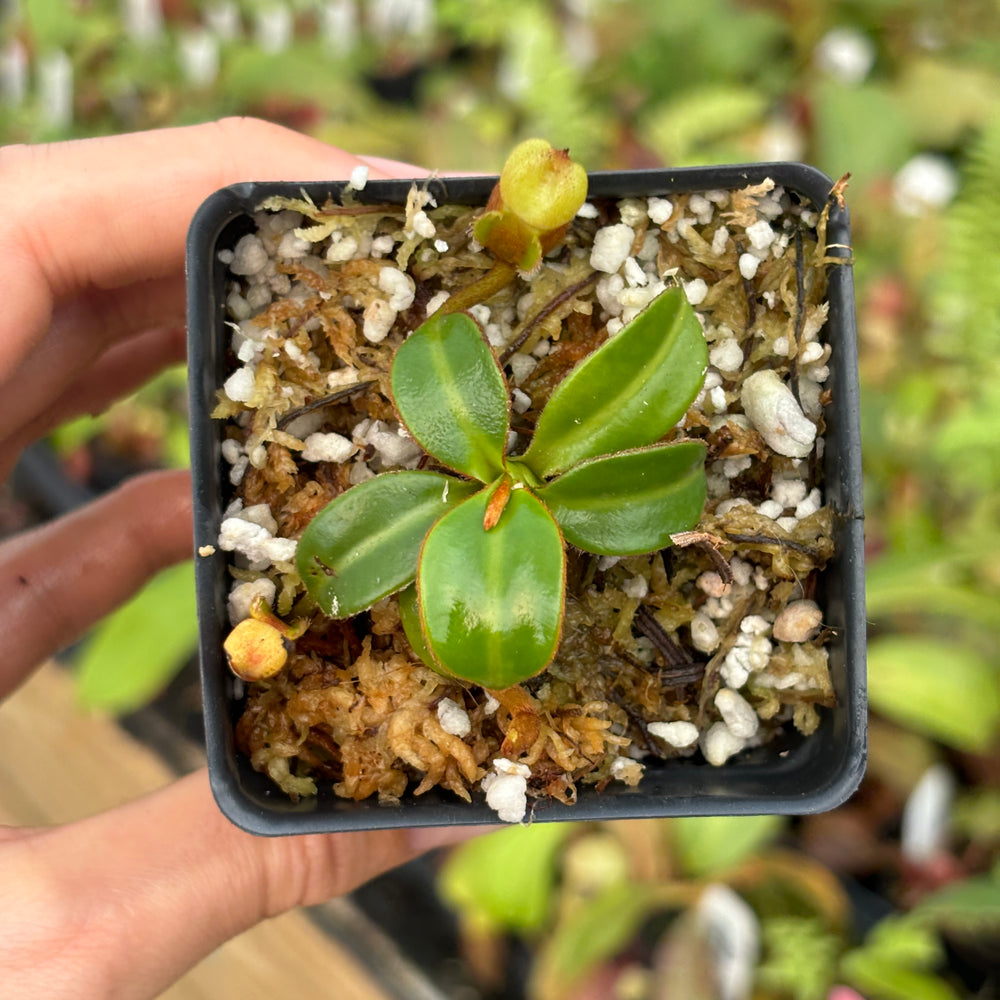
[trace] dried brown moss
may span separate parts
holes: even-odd
[[[351,622],[332,622],[317,613],[295,574],[233,569],[239,581],[270,574],[279,588],[278,613],[313,614],[313,623],[277,677],[250,687],[236,736],[239,747],[292,796],[313,794],[319,782],[345,798],[391,802],[439,786],[466,800],[499,754],[530,765],[529,792],[572,802],[580,781],[605,784],[620,753],[657,758],[692,755],[697,748],[675,749],[649,735],[650,722],[686,720],[703,729],[719,719],[712,700],[722,681],[720,670],[748,615],[774,616],[788,601],[813,596],[818,576],[833,553],[831,511],[825,507],[785,528],[755,510],[781,476],[804,475],[807,489],[821,485],[818,460],[802,468],[772,451],[739,414],[741,380],[756,368],[775,368],[797,388],[799,351],[825,320],[826,250],[795,208],[787,218],[784,252],[762,260],[752,281],[741,277],[738,262],[768,186],[728,194],[708,224],[695,221],[686,196],[676,196],[672,216],[658,228],[648,220],[636,227],[635,251],[653,234],[659,273],[674,281],[704,280],[709,287],[699,307],[710,343],[734,337],[745,359],[739,372],[722,372],[723,416],[696,402],[675,434],[705,439],[716,487],[725,461],[748,459],[728,480],[729,493],[749,504],[722,508],[717,488],[687,545],[614,561],[571,550],[563,642],[550,669],[521,688],[517,704],[500,703],[476,687],[439,676],[415,660],[402,633],[394,597]],[[271,207],[305,212],[300,234],[308,239],[392,237],[396,257],[333,264],[316,257],[278,263],[276,271],[292,281],[293,294],[277,297],[249,321],[265,333],[250,401],[236,404],[221,394],[216,414],[250,457],[250,466],[234,493],[246,505],[267,503],[283,536],[296,538],[327,501],[382,466],[370,446],[343,465],[301,462],[297,423],[309,416],[313,426],[350,437],[362,419],[394,421],[387,376],[394,350],[424,318],[428,300],[473,282],[492,262],[468,242],[469,210],[453,206],[427,209],[449,251],[444,254],[409,230],[419,198],[403,212],[386,206],[352,214],[285,202]],[[545,267],[531,288],[522,281],[490,302],[494,332],[515,356],[512,379],[531,401],[514,425],[525,441],[553,389],[572,367],[608,337],[587,250],[599,225],[618,221],[619,205],[599,203],[598,219],[573,223],[560,258]],[[761,742],[788,723],[809,734],[818,724],[817,706],[834,704],[822,634],[807,643],[775,643],[766,670],[755,672],[743,691],[762,720]],[[413,305],[399,312],[386,340],[372,345],[361,336],[365,308],[380,296],[379,271],[397,264],[407,266],[415,287]],[[445,697],[464,707],[471,725],[463,738],[444,731],[436,710]],[[720,641],[709,654],[695,648],[691,622],[708,607]],[[826,394],[811,402],[820,435]],[[713,597],[700,582],[716,573],[720,594]],[[344,399],[343,386],[361,389]]]

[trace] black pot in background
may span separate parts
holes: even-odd
[[[828,290],[830,309],[824,337],[833,347],[828,386],[833,399],[826,408],[825,499],[836,511],[835,557],[824,574],[817,598],[836,637],[827,645],[837,707],[826,712],[816,734],[747,751],[720,768],[685,760],[648,768],[639,787],[614,784],[602,792],[582,787],[576,806],[545,803],[534,810],[534,820],[596,820],[686,815],[800,814],[830,810],[845,801],[860,784],[866,758],[865,618],[861,451],[853,281],[850,266],[831,267]],[[213,790],[222,811],[244,830],[264,835],[497,822],[480,794],[470,806],[437,789],[389,809],[371,801],[345,801],[325,788],[314,798],[293,803],[235,748],[234,727],[242,709],[235,680],[224,662],[222,643],[228,630],[226,554],[196,559],[206,740]],[[227,472],[220,450],[223,424],[210,418],[217,389],[223,382],[229,334],[225,324],[226,268],[217,255],[254,230],[253,211],[269,196],[301,197],[303,190],[317,205],[340,195],[344,183],[241,183],[215,193],[200,208],[189,231],[187,255],[190,401],[196,547],[215,544],[229,494]],[[591,173],[589,198],[656,196],[745,187],[769,179],[820,210],[828,201],[833,183],[823,173],[802,164],[768,163],[706,168]],[[437,202],[483,205],[497,178],[432,179],[429,187]],[[355,198],[370,203],[405,203],[411,180],[371,181]],[[850,235],[847,211],[833,204],[826,238],[832,255],[849,256]]]

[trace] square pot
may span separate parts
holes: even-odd
[[[573,807],[549,801],[533,813],[536,821],[699,815],[800,814],[830,810],[850,797],[862,778],[866,755],[865,639],[862,490],[857,365],[852,275],[849,265],[830,268],[827,297],[830,310],[823,337],[832,347],[826,416],[823,493],[835,514],[835,556],[823,573],[817,598],[833,637],[826,645],[837,706],[824,712],[816,733],[750,749],[719,768],[687,758],[649,767],[637,787],[613,783],[600,792],[585,786]],[[496,816],[477,791],[470,805],[438,789],[391,806],[341,799],[322,787],[317,796],[293,802],[236,749],[234,731],[241,709],[241,684],[228,670],[221,646],[227,632],[227,553],[219,552],[196,560],[205,729],[212,788],[222,811],[237,825],[253,833],[271,835],[428,825],[496,823]],[[253,212],[268,196],[301,197],[304,191],[317,205],[339,196],[345,184],[339,183],[245,183],[212,194],[197,212],[189,232],[187,265],[192,454],[196,548],[217,545],[220,524],[231,493],[221,450],[224,423],[210,418],[217,391],[227,377],[226,270],[218,255],[254,229]],[[819,212],[830,198],[832,182],[817,170],[799,163],[773,163],[706,168],[591,173],[589,198],[645,197],[744,188],[768,179]],[[432,179],[428,188],[438,203],[483,205],[497,178]],[[405,203],[412,181],[373,181],[353,197],[361,203]],[[849,257],[850,234],[847,211],[832,203],[826,240],[831,256]]]

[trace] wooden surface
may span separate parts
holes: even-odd
[[[0,707],[0,825],[50,825],[71,821],[112,807],[168,783],[174,777],[156,755],[121,730],[111,719],[80,712],[74,705],[70,679],[63,669],[49,663]],[[165,1000],[280,1000],[287,997],[316,998],[335,997],[339,1000],[388,1000],[359,961],[300,912],[290,913],[261,925],[226,944],[161,996]]]

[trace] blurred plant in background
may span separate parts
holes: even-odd
[[[395,157],[439,169],[495,171],[517,139],[541,134],[593,169],[800,158],[836,177],[849,170],[857,288],[866,476],[872,718],[870,775],[854,801],[832,814],[798,820],[695,820],[636,826],[515,830],[466,847],[445,872],[445,890],[464,916],[473,961],[486,970],[501,938],[531,942],[535,995],[559,997],[563,975],[579,984],[602,968],[634,968],[618,995],[638,997],[822,997],[834,982],[850,984],[868,998],[996,996],[996,965],[981,956],[984,941],[1000,952],[1000,892],[994,875],[1000,839],[1000,233],[1000,10],[994,0],[704,0],[697,4],[654,4],[631,0],[103,0],[8,0],[0,15],[0,141],[44,141],[254,113],[354,150]],[[730,920],[754,928],[754,974],[724,988],[706,976],[707,884],[728,887]],[[883,919],[865,936],[850,931],[845,883],[884,902]],[[127,646],[152,625],[139,614],[115,641]],[[162,455],[176,451],[165,431]]]

